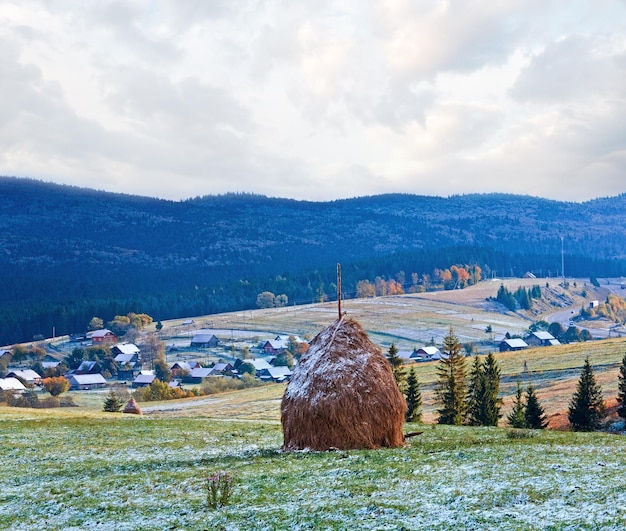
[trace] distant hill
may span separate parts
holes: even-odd
[[[452,196],[447,198],[394,194],[325,202],[310,202],[243,194],[200,197],[178,202],[110,193],[5,176],[0,185],[0,344],[29,340],[36,334],[65,333],[82,330],[94,314],[108,320],[118,313],[144,312],[161,319],[255,307],[257,293],[265,290],[287,295],[291,304],[336,296],[335,263],[342,262],[343,286],[347,296],[355,292],[356,281],[382,276],[390,278],[400,272],[430,274],[434,268],[445,268],[455,264],[478,264],[487,275],[512,276],[531,271],[543,276],[560,274],[562,236],[567,276],[619,276],[626,273],[626,194],[582,203],[560,202],[526,196],[494,194]]]

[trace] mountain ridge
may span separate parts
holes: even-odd
[[[94,190],[27,179],[0,177],[0,324],[0,344],[27,339],[54,324],[60,332],[73,330],[96,314],[110,320],[115,314],[138,310],[162,319],[254,307],[258,292],[267,290],[286,294],[291,302],[335,296],[335,264],[342,262],[345,290],[354,293],[357,281],[378,276],[390,278],[399,272],[424,274],[456,264],[478,264],[486,274],[520,276],[526,271],[555,275],[560,271],[562,236],[568,275],[620,276],[626,272],[626,194],[577,203],[510,194],[468,194],[445,197],[408,194],[387,194],[321,202],[305,201],[242,193],[205,196],[178,201]]]

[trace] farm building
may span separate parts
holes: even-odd
[[[21,370],[13,370],[7,373],[6,378],[16,378],[22,381],[27,384],[38,384],[41,380],[41,376],[35,371],[31,369],[25,369]]]
[[[415,350],[413,355],[411,357],[418,360],[428,361],[435,360],[439,360],[442,358],[442,354],[439,349],[435,346],[426,346]]]
[[[292,372],[287,366],[279,366],[275,367],[272,367],[268,369],[263,369],[257,372],[256,376],[262,380],[268,381],[270,380],[278,383],[288,381],[291,376]]]
[[[75,390],[89,390],[107,387],[107,382],[101,374],[73,374],[68,379],[70,383],[70,389]]]
[[[116,356],[116,362],[118,355],[134,355],[136,359],[132,361],[138,361],[139,359],[140,350],[135,344],[131,343],[119,343],[111,347],[111,351],[114,356]]]
[[[198,384],[202,383],[202,380],[210,376],[222,376],[214,372],[213,368],[209,368],[197,367],[199,368],[192,369],[190,373],[182,378],[185,383]]]
[[[102,369],[99,363],[95,361],[82,361],[78,368],[73,372],[76,374],[96,374],[101,373]]]
[[[177,378],[182,374],[186,374],[191,373],[192,370],[200,367],[200,364],[196,361],[191,361],[187,362],[179,361],[181,362],[176,362],[170,365],[170,370],[172,374],[172,377]]]
[[[0,378],[0,391],[22,391],[26,390],[26,388],[18,378],[8,377],[6,378]]]
[[[500,352],[517,351],[525,349],[529,346],[523,339],[517,338],[513,338],[509,339],[505,339],[500,343],[499,348]]]
[[[86,333],[86,338],[92,341],[93,344],[106,344],[111,345],[117,342],[117,337],[110,330],[106,329],[102,329]]]
[[[202,329],[195,332],[192,338],[191,342],[191,346],[200,347],[209,347],[207,348],[217,347],[219,343],[219,339],[209,330]]]
[[[152,373],[139,373],[135,378],[132,383],[132,387],[136,388],[139,387],[146,387],[152,384],[157,377]]]
[[[531,334],[526,340],[529,346],[549,346],[558,345],[561,343],[553,335],[546,331],[536,331]]]

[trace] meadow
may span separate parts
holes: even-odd
[[[626,528],[626,486],[623,480],[626,439],[623,434],[509,430],[503,418],[499,428],[450,427],[434,425],[436,406],[433,394],[437,363],[415,364],[424,399],[424,424],[406,424],[405,432],[423,432],[408,439],[406,448],[369,451],[283,452],[279,405],[285,386],[281,384],[177,401],[142,403],[143,416],[101,412],[104,393],[69,392],[79,407],[53,410],[0,408],[0,530],[252,530],[489,530],[616,530]],[[614,339],[496,354],[502,371],[501,394],[506,415],[518,382],[533,384],[554,428],[564,429],[565,412],[585,358],[589,357],[607,400],[615,401],[619,363],[626,352],[626,339]],[[468,303],[431,300],[409,296],[347,302],[349,314],[362,322],[375,343],[384,349],[393,341],[406,349],[453,326],[463,340],[481,340],[486,324],[492,324],[496,334],[523,331],[531,321],[512,314],[498,314],[482,307],[483,292]],[[331,304],[214,316],[204,324],[234,330],[268,330],[313,334],[335,318]],[[212,509],[207,502],[206,479],[221,470],[236,478],[228,505]],[[166,329],[180,324],[166,322]]]
[[[406,448],[369,451],[281,452],[282,430],[277,420],[225,420],[220,418],[139,416],[72,410],[55,411],[2,409],[0,419],[0,528],[13,531],[37,529],[56,530],[319,530],[508,529],[512,530],[567,529],[623,529],[626,525],[626,487],[622,479],[626,437],[604,433],[516,432],[503,428],[479,428],[407,425],[407,431],[422,430],[423,434],[409,439]],[[207,504],[205,478],[221,469],[236,477],[229,505],[212,510]]]

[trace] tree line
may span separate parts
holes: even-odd
[[[435,398],[438,405],[437,420],[438,424],[480,426],[497,426],[502,416],[502,400],[499,394],[501,371],[494,354],[490,353],[483,359],[475,355],[470,369],[461,345],[451,327],[443,342],[441,350],[442,356],[437,365],[437,378],[435,390]],[[568,408],[568,420],[573,431],[592,431],[600,428],[606,415],[606,408],[601,387],[596,380],[590,361],[586,358],[582,367],[576,390],[572,396]],[[507,416],[507,424],[513,428],[545,429],[548,423],[545,411],[533,386],[528,384],[525,393],[519,381],[511,410]],[[410,369],[408,379],[394,343],[386,353],[396,381],[405,396],[409,410],[406,421],[421,421],[421,408],[422,402],[419,382],[414,369]],[[621,418],[626,419],[626,353],[621,362],[618,378],[617,413]]]

